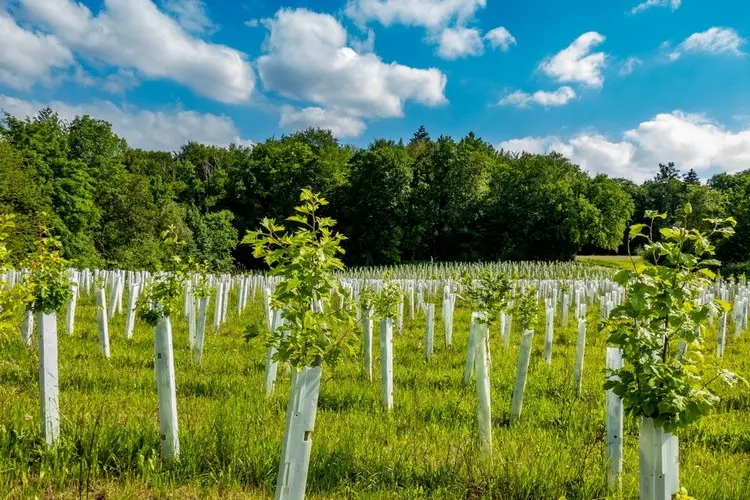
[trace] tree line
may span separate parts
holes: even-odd
[[[131,147],[113,132],[110,123],[83,115],[67,123],[49,108],[23,120],[6,114],[0,125],[0,212],[15,214],[16,230],[8,242],[12,255],[23,256],[33,250],[41,222],[62,240],[65,257],[78,266],[159,269],[167,257],[159,235],[170,226],[184,242],[183,255],[208,264],[211,269],[224,271],[262,266],[238,240],[263,217],[282,219],[293,214],[302,187],[312,189],[331,201],[324,214],[337,220],[337,229],[346,235],[344,261],[349,265],[386,264],[409,261],[569,260],[579,253],[620,253],[627,224],[641,221],[647,208],[668,213],[667,226],[686,202],[691,202],[696,225],[706,217],[735,216],[738,236],[719,249],[720,258],[733,262],[750,261],[750,170],[733,175],[717,174],[704,186],[692,170],[682,177],[674,164],[659,165],[655,178],[641,184],[602,175],[591,176],[559,154],[538,155],[499,151],[472,133],[458,140],[444,136],[433,139],[423,126],[406,142],[377,139],[364,149],[342,144],[327,130],[310,129],[261,142],[251,148],[239,146],[219,147],[189,142],[176,152],[146,151]]]

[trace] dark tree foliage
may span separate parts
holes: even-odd
[[[345,236],[346,264],[375,264],[427,260],[568,259],[583,251],[595,253],[620,251],[626,225],[642,221],[646,208],[668,213],[667,225],[688,201],[692,206],[695,224],[705,217],[736,216],[738,236],[718,251],[720,257],[729,261],[750,260],[750,172],[716,175],[704,186],[693,169],[683,177],[674,163],[660,164],[654,178],[642,184],[600,175],[592,177],[560,155],[519,155],[497,150],[472,132],[460,139],[433,137],[421,126],[407,143],[376,140],[363,149],[341,144],[328,130],[310,129],[261,142],[251,148],[233,145],[220,147],[189,142],[175,152],[144,151],[132,148],[112,131],[110,123],[83,115],[67,123],[47,108],[35,116],[20,120],[7,114],[0,122],[0,213],[15,213],[16,229],[7,244],[19,259],[33,250],[40,219],[63,242],[63,255],[75,265],[156,269],[164,265],[167,254],[159,234],[170,227],[182,242],[183,257],[207,263],[213,270],[230,271],[238,267],[263,267],[246,246],[237,245],[239,238],[266,216],[281,220],[292,214],[302,188],[309,188],[330,200],[322,215],[336,219]]]

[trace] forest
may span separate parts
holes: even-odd
[[[331,200],[324,214],[337,220],[337,228],[345,235],[346,265],[376,265],[421,261],[568,260],[580,253],[624,253],[625,229],[629,224],[642,222],[647,208],[668,214],[663,225],[673,225],[675,216],[688,201],[692,206],[693,225],[701,226],[703,219],[732,216],[737,220],[736,237],[718,247],[718,256],[732,270],[749,272],[750,244],[750,169],[735,174],[719,173],[704,183],[693,170],[683,174],[672,162],[654,165],[655,177],[639,185],[629,180],[588,174],[559,154],[540,155],[501,151],[472,133],[458,140],[443,136],[435,139],[421,126],[407,142],[377,139],[364,149],[341,143],[327,130],[309,129],[258,143],[251,148],[238,146],[220,147],[189,142],[176,152],[133,149],[112,131],[110,123],[85,115],[66,122],[49,108],[35,116],[22,119],[5,114],[0,126],[0,212],[15,215],[16,230],[8,242],[10,253],[21,258],[33,250],[42,224],[63,242],[64,256],[79,267],[159,269],[167,257],[159,235],[171,226],[185,243],[183,253],[217,271],[257,268],[262,264],[238,241],[264,217],[283,219],[293,213],[301,188],[310,188]]]

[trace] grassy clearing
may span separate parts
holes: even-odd
[[[259,299],[240,317],[232,316],[222,329],[207,336],[203,367],[192,366],[184,321],[173,321],[181,451],[181,461],[169,467],[159,462],[158,413],[153,363],[153,332],[140,322],[130,343],[123,339],[124,317],[118,316],[110,323],[112,359],[105,361],[98,351],[94,302],[86,297],[80,305],[75,336],[59,335],[62,441],[53,451],[45,451],[38,424],[37,351],[23,347],[18,337],[0,339],[0,494],[13,498],[53,497],[142,498],[264,498],[273,496],[290,375],[281,368],[275,396],[266,400],[262,391],[265,350],[260,340],[247,344],[241,338],[246,324],[264,322]],[[512,427],[508,424],[520,333],[514,329],[511,348],[504,350],[496,327],[491,331],[494,464],[483,470],[478,458],[475,391],[461,382],[471,311],[456,308],[453,349],[444,347],[440,314],[436,312],[436,355],[427,362],[423,358],[424,316],[406,321],[404,333],[395,336],[394,366],[395,406],[391,415],[380,409],[378,343],[374,341],[374,382],[368,383],[362,375],[359,356],[324,372],[308,484],[309,498],[464,498],[543,499],[607,497],[604,451],[604,379],[605,339],[597,331],[595,306],[589,318],[582,398],[574,398],[572,386],[576,331],[557,326],[551,369],[542,364],[543,332],[536,334],[521,423]],[[683,485],[697,498],[729,499],[750,498],[750,397],[747,388],[721,389],[724,399],[717,413],[681,433],[681,473]],[[637,423],[626,418],[623,486],[626,498],[637,498]],[[737,339],[730,335],[723,364],[745,376],[750,375],[750,334]],[[712,339],[706,356],[714,357]]]
[[[633,256],[631,261],[631,257],[619,255],[612,256],[606,255],[600,255],[582,256],[580,255],[575,258],[576,261],[593,265],[618,269],[632,269],[633,261],[639,269],[641,266],[640,262],[643,259],[639,256]]]

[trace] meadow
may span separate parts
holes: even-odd
[[[238,317],[232,291],[227,322],[207,335],[202,365],[194,366],[189,348],[187,324],[182,318],[173,320],[174,348],[181,454],[178,462],[163,464],[159,454],[158,399],[154,379],[154,329],[138,321],[133,339],[125,340],[122,313],[110,320],[111,358],[106,361],[99,351],[94,297],[79,298],[76,332],[68,337],[58,313],[61,441],[49,451],[39,430],[38,357],[36,342],[28,349],[17,336],[0,338],[0,495],[11,498],[273,498],[291,375],[281,367],[274,395],[266,399],[262,386],[266,351],[262,336],[245,342],[243,335],[250,325],[266,330],[262,296],[255,297]],[[453,347],[445,348],[441,315],[435,313],[435,355],[424,359],[425,317],[419,311],[411,320],[407,312],[402,333],[394,333],[394,409],[386,413],[380,401],[378,342],[374,342],[373,382],[363,376],[361,352],[324,371],[307,485],[308,498],[499,498],[506,499],[615,498],[607,489],[607,463],[604,457],[605,411],[604,375],[605,339],[598,329],[598,306],[589,309],[582,397],[572,391],[576,327],[562,328],[557,317],[551,367],[543,365],[544,326],[535,335],[521,421],[511,424],[509,416],[521,331],[513,328],[510,349],[504,347],[496,324],[491,331],[491,382],[493,441],[493,463],[487,466],[479,457],[475,387],[462,383],[471,312],[461,300],[455,305]],[[679,432],[681,482],[691,495],[702,500],[750,498],[750,394],[745,387],[717,388],[722,400],[714,414]],[[624,439],[623,498],[638,497],[638,427],[635,419],[626,417]],[[750,331],[736,338],[730,332],[722,365],[744,376],[750,375]],[[709,333],[705,357],[715,359],[715,334]]]

